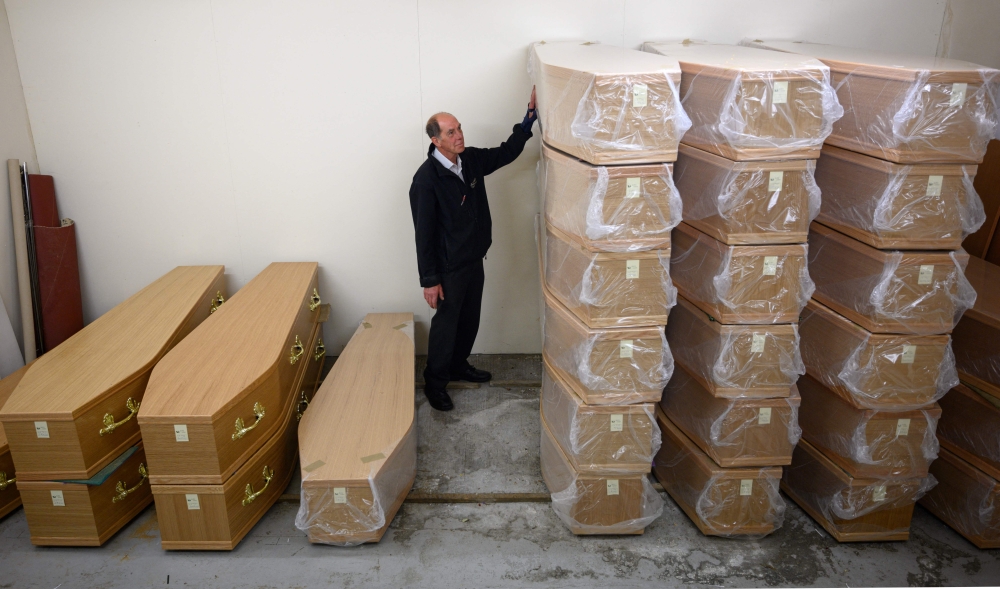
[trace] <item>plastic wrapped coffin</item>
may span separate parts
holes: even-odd
[[[940,456],[931,466],[931,473],[939,483],[919,501],[921,505],[958,532],[980,549],[1000,548],[1000,482],[946,449],[942,448]]]
[[[952,343],[956,358],[956,363],[961,380],[989,393],[994,397],[1000,397],[1000,345],[996,342],[1000,342],[1000,267],[975,257],[969,257],[965,275],[977,294],[975,303],[962,317],[956,326],[952,336]]]
[[[1000,479],[1000,399],[986,393],[974,390],[964,385],[958,385],[940,400],[942,415],[937,428],[938,439],[942,447],[995,479]]]

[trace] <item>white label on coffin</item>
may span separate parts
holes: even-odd
[[[760,408],[758,415],[758,425],[766,425],[770,424],[771,420],[771,408]]]
[[[345,504],[347,501],[347,497],[346,488],[336,487],[334,490],[334,504]]]
[[[626,189],[625,198],[629,199],[633,198],[637,198],[640,196],[641,182],[641,178],[637,177],[630,177],[626,179]]]
[[[884,501],[886,497],[886,485],[879,485],[873,488],[873,502],[879,503]]]
[[[619,432],[623,431],[623,414],[610,414],[610,432]]]
[[[768,191],[773,192],[780,191],[783,186],[783,171],[772,171],[769,173],[768,184]]]
[[[633,98],[633,107],[643,107],[647,106],[648,87],[643,84],[636,84],[632,86]]]
[[[968,83],[953,83],[951,91],[950,106],[960,106],[964,104],[967,92]]]
[[[768,276],[776,276],[778,257],[776,256],[765,256],[764,260],[763,275]]]
[[[174,426],[175,440],[178,442],[188,442],[189,440],[187,426],[182,424],[175,424]]]
[[[53,506],[61,507],[65,506],[64,496],[62,491],[50,491],[50,494]]]
[[[773,83],[773,93],[772,104],[783,104],[787,103],[788,95],[788,81],[778,81]]]
[[[942,195],[943,179],[943,175],[929,175],[925,195],[929,197],[938,197]]]
[[[41,438],[46,439],[50,437],[49,434],[47,423],[46,421],[35,421],[34,424],[35,429],[37,438]]]
[[[188,510],[200,510],[200,503],[199,498],[197,494],[185,494],[185,497]]]
[[[743,479],[740,483],[740,496],[748,496],[752,494],[753,484],[753,479]]]
[[[630,339],[626,340],[620,340],[620,358],[633,358],[633,351],[634,349],[633,340]]]
[[[619,480],[609,479],[607,482],[607,496],[615,496],[619,495]]]
[[[921,265],[919,270],[918,279],[918,285],[928,285],[933,281],[934,265]]]
[[[901,363],[904,364],[913,364],[915,359],[915,354],[917,350],[917,345],[904,345]]]
[[[911,420],[907,418],[902,418],[897,420],[896,436],[907,436],[909,429]]]
[[[640,266],[640,260],[626,260],[626,279],[635,279],[639,278]]]
[[[763,353],[765,348],[766,336],[765,334],[753,334],[752,337],[751,353]]]

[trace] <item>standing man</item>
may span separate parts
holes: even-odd
[[[493,375],[470,365],[468,361],[479,328],[484,279],[483,260],[492,242],[492,222],[483,178],[515,160],[532,134],[531,127],[536,119],[534,87],[523,123],[515,125],[509,138],[498,147],[486,149],[465,146],[461,125],[453,115],[444,112],[433,115],[427,122],[426,131],[431,141],[427,158],[414,175],[409,194],[415,232],[419,276],[425,299],[430,307],[437,310],[431,322],[424,392],[431,406],[440,411],[450,411],[454,406],[445,388],[449,381],[488,382]]]

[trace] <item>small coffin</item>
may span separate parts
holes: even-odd
[[[951,339],[961,380],[969,383],[995,397],[1000,397],[1000,345],[996,344],[1000,341],[1000,267],[975,257],[969,257],[965,275],[977,294],[974,306],[966,311],[956,326]]]
[[[16,472],[5,433],[2,425],[0,425],[0,519],[21,506],[21,500],[17,489]],[[0,380],[0,407],[3,407],[5,403],[30,366],[29,364]]]
[[[994,506],[1000,505],[1000,482],[954,454],[943,448],[939,458],[930,466],[931,474],[940,482],[921,499],[920,504],[979,548],[986,549],[1000,548],[1000,510]]]
[[[89,479],[140,440],[140,429],[135,416],[143,402],[151,372],[160,359],[211,314],[222,298],[224,279],[222,266],[177,267],[114,308],[32,364],[0,412],[20,481],[37,480]]]

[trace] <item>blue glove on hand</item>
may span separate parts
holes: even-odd
[[[521,124],[522,131],[526,133],[530,133],[534,122],[537,120],[537,109],[528,109],[526,113],[525,117]]]

